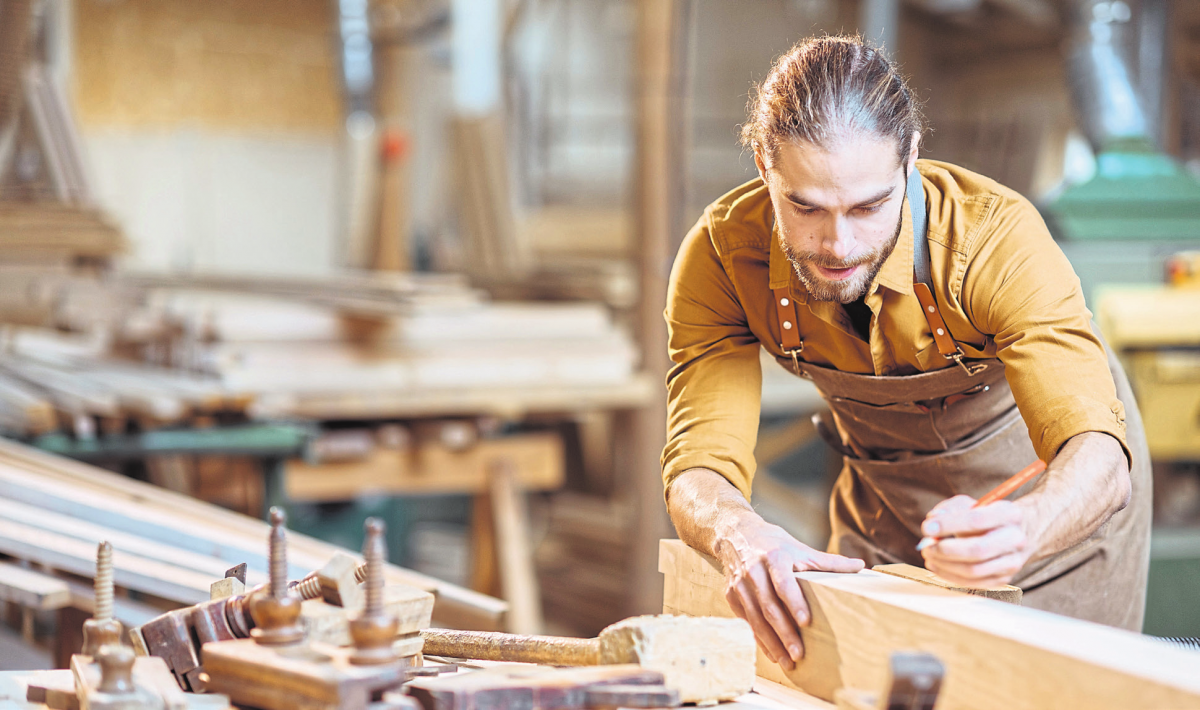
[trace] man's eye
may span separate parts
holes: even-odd
[[[794,209],[798,214],[808,216],[814,215],[818,210],[815,208],[804,207],[796,205],[794,205]]]
[[[857,208],[857,211],[863,214],[873,214],[879,211],[882,207],[882,203],[873,205],[861,207]]]

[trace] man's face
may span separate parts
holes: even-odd
[[[907,167],[897,161],[895,142],[886,138],[850,136],[823,148],[806,142],[784,142],[770,159],[755,155],[772,199],[784,251],[814,300],[848,303],[861,298],[894,248],[900,231]]]

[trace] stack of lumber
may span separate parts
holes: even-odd
[[[0,258],[7,260],[22,259],[65,260],[77,257],[108,258],[125,251],[126,245],[122,232],[97,210],[45,202],[0,202]]]
[[[0,555],[36,566],[50,576],[90,579],[94,573],[97,543],[107,540],[114,545],[114,579],[118,588],[139,594],[143,610],[123,620],[138,623],[155,610],[193,604],[208,599],[210,584],[224,576],[224,570],[244,562],[248,564],[247,583],[255,584],[267,579],[267,523],[109,472],[0,439]],[[434,617],[438,623],[463,628],[498,629],[507,607],[503,602],[390,564],[387,570],[388,582],[407,584],[435,594]],[[325,564],[341,548],[290,532],[288,550],[289,576],[295,580]],[[69,581],[72,594],[89,599],[88,585]]]
[[[172,279],[157,277],[83,278],[62,270],[14,271],[12,280],[0,278],[0,322],[9,324],[0,334],[0,431],[28,437],[59,429],[123,431],[129,419],[143,427],[282,417],[329,419],[401,418],[478,412],[515,413],[534,403],[542,410],[625,397],[646,387],[635,378],[636,350],[628,335],[615,324],[607,308],[597,303],[492,302],[454,275],[266,279],[215,277]]]
[[[484,390],[561,390],[565,388],[604,388],[626,384],[633,376],[637,354],[631,339],[614,324],[608,311],[599,304],[495,303],[480,299],[409,304],[403,313],[349,318],[338,308],[313,302],[238,293],[170,290],[151,295],[169,320],[190,336],[181,355],[184,362],[199,371],[219,377],[230,389],[257,397],[256,416],[307,415],[306,402],[362,401],[395,395],[436,396]]]
[[[210,421],[214,417],[243,411],[249,399],[232,391],[218,379],[109,357],[104,340],[88,336],[63,334],[45,329],[10,327],[0,334],[0,431],[13,436],[36,436],[63,429],[88,438],[99,430],[118,434],[127,430],[131,420],[142,428]]]
[[[629,584],[629,564],[632,551],[633,521],[632,507],[627,503],[600,497],[568,492],[554,494],[550,502],[546,535],[536,550],[536,559],[546,621],[583,636],[594,636],[604,627],[624,617]]]

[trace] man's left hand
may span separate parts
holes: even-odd
[[[922,551],[926,568],[953,584],[974,588],[989,588],[1008,584],[1035,551],[1025,532],[1025,514],[1022,507],[1011,501],[1003,500],[972,510],[975,499],[965,495],[959,495],[941,502],[931,510],[922,525],[922,534],[941,539]]]

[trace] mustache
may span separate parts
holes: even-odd
[[[842,260],[837,259],[827,254],[811,252],[797,252],[784,242],[783,249],[787,257],[794,262],[801,262],[811,264],[827,269],[848,269],[861,265],[871,263],[879,256],[879,250],[874,250],[850,259]]]

